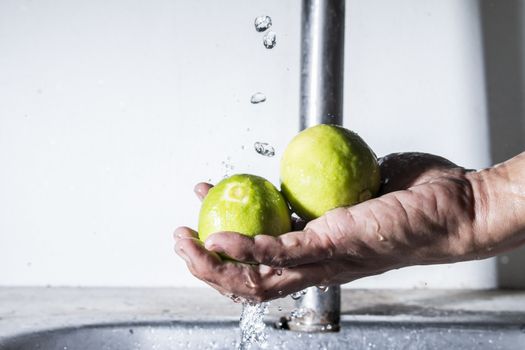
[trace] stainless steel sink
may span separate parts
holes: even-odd
[[[340,333],[300,333],[276,329],[269,324],[268,329],[269,340],[267,349],[478,349],[525,349],[525,325],[519,323],[485,322],[445,322],[433,320],[405,320],[394,318],[385,319],[370,317],[343,316]],[[14,336],[0,341],[0,350],[56,350],[151,349],[155,350],[170,349],[236,349],[240,337],[238,323],[234,318],[222,321],[182,321],[164,322],[99,324],[55,329]]]
[[[127,350],[200,349],[235,349],[240,339],[239,321],[241,306],[207,288],[0,288],[0,350],[29,349],[52,350],[86,350],[123,349]],[[299,333],[276,329],[271,326],[283,315],[295,309],[294,300],[287,298],[273,301],[266,316],[268,323],[268,349],[438,349],[443,350],[470,349],[525,349],[525,291],[425,290],[342,290],[341,331],[337,333]]]

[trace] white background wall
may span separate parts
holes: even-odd
[[[199,181],[218,181],[227,173],[248,172],[263,175],[278,185],[278,165],[281,152],[298,127],[300,1],[256,0],[55,1],[3,0],[0,5],[0,285],[170,285],[185,286],[204,285],[192,277],[173,252],[171,232],[178,225],[195,226],[200,203],[192,195],[192,186]],[[433,0],[356,0],[347,2],[345,125],[361,134],[379,155],[400,151],[434,152],[472,169],[490,164],[480,24],[477,1]],[[448,266],[408,268],[353,283],[357,287],[493,287],[496,281],[494,260]],[[253,29],[253,18],[264,13],[272,17],[278,42],[274,50],[266,50],[262,45],[262,35]],[[265,141],[277,148],[274,158],[264,158],[253,151],[254,141]],[[264,104],[250,105],[249,98],[256,90],[266,93],[268,100]]]

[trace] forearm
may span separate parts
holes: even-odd
[[[480,256],[491,256],[517,247],[525,242],[525,152],[505,162],[490,168],[468,174],[476,197],[475,220],[475,239],[481,250]]]

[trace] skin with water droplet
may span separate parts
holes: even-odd
[[[245,285],[249,288],[254,288],[256,287],[254,283],[253,285],[253,283],[249,281],[245,281]]]

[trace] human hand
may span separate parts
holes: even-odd
[[[473,174],[441,157],[419,153],[401,153],[387,156],[381,160],[382,188],[379,197],[354,206],[331,210],[321,217],[308,223],[304,229],[277,236],[259,235],[252,238],[229,232],[215,233],[208,238],[204,245],[198,240],[196,231],[184,227],[178,228],[175,233],[177,253],[183,258],[194,275],[228,296],[237,296],[256,301],[268,300],[289,294],[313,285],[327,285],[340,284],[405,266],[426,264],[447,263],[490,256],[489,243],[475,234],[481,227],[483,220],[479,220],[481,196],[474,188]],[[200,184],[196,186],[196,194],[203,199],[211,185]],[[235,259],[249,264],[221,259],[217,253],[223,253]]]

